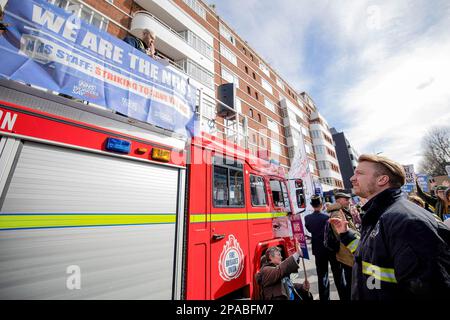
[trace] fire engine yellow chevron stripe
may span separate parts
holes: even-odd
[[[81,227],[106,226],[133,225],[176,223],[176,214],[0,214],[0,230],[23,229],[48,228]]]
[[[267,212],[263,213],[216,213],[208,215],[209,214],[190,214],[190,223],[214,222],[237,221],[248,220],[265,219],[269,219],[277,217],[285,216],[288,214],[285,212]]]
[[[367,262],[363,261],[362,264],[362,268],[363,274],[365,274],[373,277],[379,280],[391,283],[397,283],[397,281],[395,277],[395,274],[394,269],[390,268],[384,268],[371,264]]]

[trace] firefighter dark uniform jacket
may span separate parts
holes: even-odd
[[[352,300],[382,300],[405,299],[441,299],[448,298],[450,294],[450,229],[442,223],[435,220],[427,211],[402,197],[400,189],[387,189],[374,197],[362,208],[365,212],[362,222],[361,239],[350,230],[341,235],[341,241],[355,254],[355,262],[352,275]]]

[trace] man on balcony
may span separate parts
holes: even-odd
[[[155,52],[156,54],[155,43],[156,37],[155,32],[148,30],[150,29],[145,29],[142,31],[142,35],[140,38],[135,36],[131,34],[127,35],[123,40],[135,48],[148,55],[154,59],[156,59],[156,57]]]

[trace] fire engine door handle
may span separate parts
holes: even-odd
[[[221,240],[221,239],[225,238],[225,234],[213,234],[213,240]]]

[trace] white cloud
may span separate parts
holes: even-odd
[[[290,83],[300,90],[310,91],[321,112],[331,125],[345,132],[350,141],[360,153],[380,152],[404,164],[419,164],[421,148],[421,138],[432,126],[450,124],[450,33],[450,3],[444,0],[352,1],[297,1],[292,0],[276,1],[239,1],[229,0],[222,3],[227,6],[226,21],[260,54]],[[222,1],[217,5],[220,15]],[[332,50],[324,55],[324,50]]]

